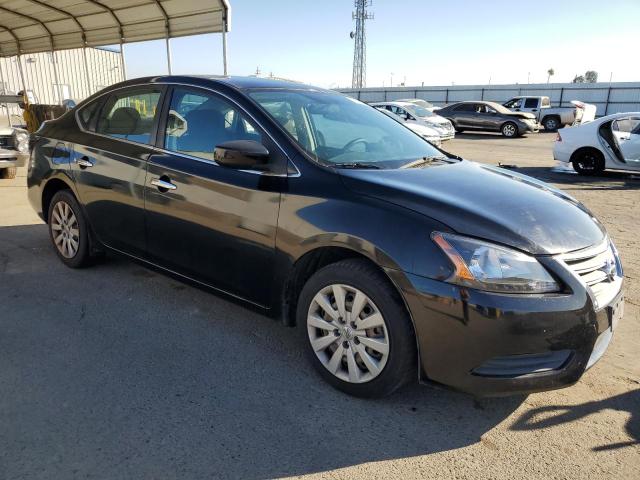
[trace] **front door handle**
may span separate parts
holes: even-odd
[[[77,165],[81,168],[89,168],[94,166],[94,165],[87,156],[80,157],[82,158],[77,159]]]
[[[176,190],[177,186],[169,181],[168,180],[168,176],[163,178],[167,178],[167,180],[163,180],[162,178],[154,179],[151,182],[152,185],[157,187],[159,191],[164,192],[171,190]]]

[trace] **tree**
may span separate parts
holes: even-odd
[[[552,68],[551,68],[547,71],[548,75],[547,82],[548,84],[550,80],[550,77],[554,75],[555,73],[554,69]]]
[[[599,74],[595,71],[587,71],[584,76],[586,83],[597,83],[598,75]]]
[[[580,75],[576,75],[572,81],[572,83],[585,83],[585,79],[584,76]]]

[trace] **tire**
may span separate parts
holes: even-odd
[[[501,132],[504,137],[511,138],[517,137],[519,134],[517,125],[513,122],[507,122],[501,126]]]
[[[350,395],[367,398],[375,398],[389,395],[404,385],[417,378],[417,356],[416,341],[412,323],[399,295],[386,276],[365,259],[348,259],[323,267],[309,279],[303,288],[299,297],[296,315],[298,329],[311,362],[322,377],[334,387]],[[356,303],[361,305],[358,323],[349,317]],[[339,298],[344,298],[344,317],[340,317]],[[332,313],[320,306],[324,298],[331,303],[325,305]],[[312,342],[316,345],[318,352],[312,347]],[[368,321],[368,327],[363,323]]]
[[[602,153],[593,149],[586,149],[577,152],[572,155],[571,163],[574,169],[578,174],[588,176],[601,175],[605,168],[605,161]]]
[[[542,123],[546,131],[554,131],[558,130],[561,126],[560,122],[558,118],[551,116],[553,117],[548,117],[544,118]]]
[[[12,179],[16,178],[17,172],[17,167],[9,167],[0,171],[0,178],[8,179]]]
[[[48,209],[48,223],[49,233],[55,252],[64,264],[71,268],[81,268],[89,265],[91,260],[88,233],[88,226],[79,204],[70,190],[61,190],[53,196]]]

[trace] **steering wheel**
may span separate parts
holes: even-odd
[[[355,138],[344,145],[342,149],[343,151],[347,151],[352,147],[358,143],[363,143],[366,145],[369,143],[363,138]]]

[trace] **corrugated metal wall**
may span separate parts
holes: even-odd
[[[105,87],[123,80],[120,52],[98,48],[87,48],[88,82],[84,61],[83,49],[63,50],[54,53],[48,52],[22,55],[21,59],[25,78],[26,89],[32,91],[38,103],[45,104],[59,104],[59,91],[64,99],[69,98],[78,102],[95,92]],[[0,92],[14,94],[23,89],[17,57],[0,57]],[[53,59],[55,54],[59,84],[65,87],[56,87]],[[9,106],[10,112],[21,117],[22,112],[17,106]],[[0,109],[0,122],[6,118],[6,111],[3,105]]]
[[[570,100],[579,100],[597,105],[597,115],[600,116],[619,112],[640,111],[640,82],[616,82],[612,83],[579,84],[567,83],[513,85],[488,85],[413,87],[375,88],[353,89],[337,89],[341,92],[365,102],[388,101],[404,98],[421,98],[439,106],[465,100],[487,100],[502,103],[515,96],[524,95],[549,96],[553,106],[571,106]]]

